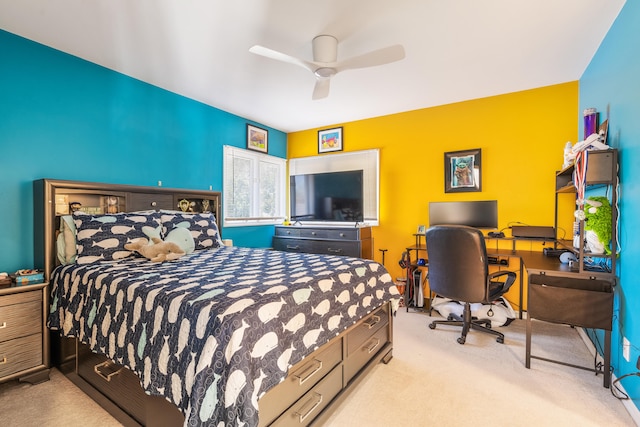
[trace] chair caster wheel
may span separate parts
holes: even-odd
[[[466,341],[464,337],[459,337],[458,339],[457,337],[457,342],[462,345],[465,344],[465,340]]]
[[[434,329],[436,328],[436,324],[435,323],[431,323],[428,325],[430,329]]]
[[[496,341],[499,343],[503,344],[504,342],[504,338],[502,337],[498,337],[497,336]]]

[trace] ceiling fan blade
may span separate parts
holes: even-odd
[[[320,78],[316,80],[316,81],[312,97],[313,101],[314,100],[322,99],[327,97],[329,93],[330,83],[330,78]]]
[[[296,65],[311,71],[313,72],[317,66],[312,63],[277,51],[258,45],[253,45],[249,50],[251,53],[279,61]]]
[[[342,61],[335,65],[336,72],[353,69],[377,66],[401,60],[405,58],[405,52],[402,45],[395,45],[380,49]]]

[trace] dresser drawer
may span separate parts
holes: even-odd
[[[0,342],[0,378],[28,369],[35,367],[43,363],[42,346],[42,333],[14,339],[8,341]]]
[[[342,366],[338,365],[323,379],[303,396],[274,422],[271,426],[278,427],[305,426],[311,423],[316,416],[325,408],[342,389]]]
[[[274,236],[273,241],[273,246],[275,250],[291,252],[308,253],[360,257],[360,241],[317,240],[300,238],[291,238]]]
[[[267,425],[287,408],[315,385],[321,379],[336,366],[339,365],[342,359],[342,339],[336,338],[332,344],[327,348],[313,353],[289,369],[289,372],[285,380],[270,390],[259,400],[260,412],[260,426]]]
[[[300,230],[300,237],[315,238],[327,239],[348,240],[356,240],[359,238],[358,229],[354,228],[304,228]]]
[[[0,343],[12,339],[29,335],[41,333],[42,323],[42,304],[38,297],[38,300],[10,305],[0,306]],[[39,297],[39,292],[30,292],[27,294],[36,293]]]
[[[275,236],[292,237],[300,237],[300,229],[295,227],[275,227]]]

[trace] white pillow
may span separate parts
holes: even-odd
[[[57,257],[61,264],[65,265],[75,263],[77,254],[76,243],[76,233],[77,233],[75,224],[71,215],[63,215],[60,220],[60,231],[58,235],[56,243],[57,245]]]

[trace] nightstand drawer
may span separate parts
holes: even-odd
[[[42,334],[35,334],[29,336],[2,342],[0,342],[0,378],[43,364],[42,351]]]
[[[36,301],[32,301],[17,304],[0,306],[0,342],[38,333],[41,333],[42,323],[42,304],[39,299]],[[0,298],[4,301],[7,297]],[[9,297],[15,296],[11,294]],[[39,294],[37,291],[35,294]]]

